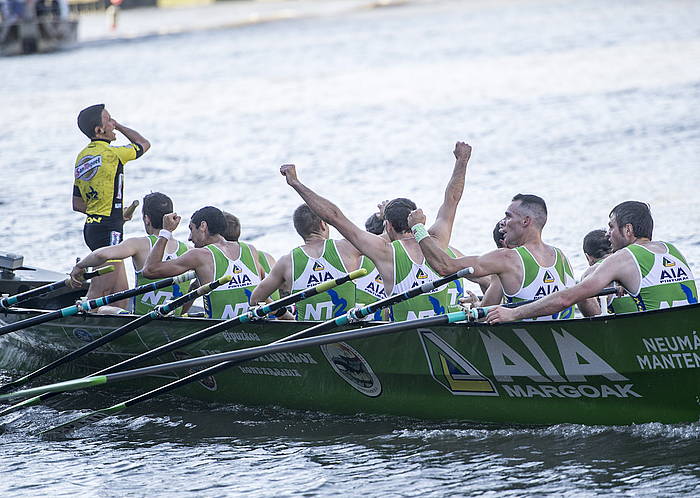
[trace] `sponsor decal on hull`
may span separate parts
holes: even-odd
[[[563,328],[559,331],[552,329],[547,342],[554,345],[556,353],[550,347],[548,353],[532,336],[526,329],[513,329],[511,334],[495,334],[488,330],[478,332],[491,370],[487,375],[480,371],[466,358],[431,330],[425,329],[418,330],[432,377],[454,395],[482,395],[500,396],[499,391],[512,398],[642,398],[628,378],[618,372],[598,354]]]
[[[370,397],[376,397],[380,395],[382,391],[382,387],[378,378],[374,373],[368,363],[358,352],[348,345],[344,343],[337,343],[333,344],[319,346],[322,352],[336,373],[354,388],[363,394]]]

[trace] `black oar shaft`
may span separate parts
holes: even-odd
[[[332,287],[343,284],[367,272],[363,270],[362,272],[354,272],[339,278],[290,295],[258,308],[254,308],[248,313],[241,315],[167,343],[159,347],[123,361],[93,374],[98,375],[122,370],[130,366],[162,355],[172,351],[200,341],[244,323],[250,322],[256,316],[261,318],[286,306],[314,296]]]
[[[172,277],[161,280],[99,298],[90,300],[71,306],[16,322],[0,327],[0,336],[6,334],[50,321],[59,318],[72,316],[82,311],[87,311],[115,302],[132,297],[154,290],[160,289],[188,279],[194,278],[194,272],[187,272],[189,273],[176,277]]]
[[[0,310],[3,308],[8,308],[31,299],[63,288],[69,285],[70,281],[70,277],[66,279],[47,284],[18,294],[0,299]],[[109,265],[94,271],[85,273],[82,278],[88,280],[96,276],[106,274],[114,270],[114,265]]]

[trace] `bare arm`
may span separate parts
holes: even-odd
[[[85,214],[86,212],[86,204],[84,200],[83,200],[81,196],[76,196],[75,193],[72,197],[72,209],[75,211]]]
[[[163,256],[168,241],[165,237],[159,236],[155,244],[151,249],[145,262],[142,271],[143,276],[150,279],[170,277],[179,275],[190,270],[196,270],[203,264],[208,252],[202,249],[191,249],[179,257],[168,261],[163,261]],[[163,228],[171,232],[177,228],[181,218],[175,213],[170,213],[163,216]],[[198,273],[198,279],[202,282],[202,276]]]
[[[285,255],[272,267],[270,272],[254,290],[250,298],[250,303],[254,305],[261,302],[265,302],[275,291],[284,289],[288,291],[291,287],[291,283],[287,282],[287,278],[291,273],[291,256]]]
[[[484,294],[481,305],[484,306],[489,306],[496,305],[501,303],[503,298],[503,290],[502,285],[500,279],[497,275],[490,276],[491,282],[489,286]]]
[[[281,166],[280,173],[286,177],[287,183],[296,190],[299,195],[314,212],[325,221],[336,228],[357,250],[366,255],[378,265],[390,262],[392,255],[391,247],[384,239],[359,228],[350,221],[335,204],[317,194],[300,182],[296,174],[295,166],[291,164]]]
[[[446,187],[443,203],[439,209],[436,220],[432,226],[428,230],[431,235],[436,238],[439,245],[446,248],[449,243],[456,213],[457,208],[463,194],[467,165],[471,155],[471,146],[463,142],[456,142],[454,153],[456,160],[452,175]]]
[[[601,263],[594,273],[575,286],[551,294],[530,304],[511,309],[500,307],[495,308],[489,311],[487,318],[487,323],[494,323],[514,321],[541,316],[551,315],[594,296],[600,292],[614,280],[624,280],[618,254],[614,254]]]
[[[115,128],[120,132],[131,142],[139,145],[143,148],[143,153],[147,152],[150,148],[151,145],[149,141],[136,131],[121,124],[115,121]]]
[[[135,255],[143,245],[145,238],[130,238],[117,245],[102,247],[92,252],[84,258],[77,262],[70,273],[71,281],[71,285],[78,287],[82,284],[83,280],[81,278],[87,268],[101,266],[109,260],[122,260]]]

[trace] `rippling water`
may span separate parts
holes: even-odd
[[[278,256],[298,243],[289,215],[300,202],[276,171],[281,162],[296,162],[301,178],[340,205],[352,219],[361,224],[379,200],[401,195],[413,198],[430,214],[435,214],[453,163],[452,150],[455,140],[468,140],[474,147],[467,185],[452,243],[469,254],[491,250],[490,230],[515,192],[537,192],[548,201],[550,218],[543,237],[569,254],[578,275],[586,266],[579,247],[584,234],[605,224],[612,205],[631,198],[650,201],[656,222],[655,238],[674,241],[700,274],[700,197],[700,4],[693,1],[502,1],[422,2],[331,17],[265,24],[234,29],[98,44],[59,54],[0,60],[0,230],[3,250],[23,253],[29,263],[67,272],[76,256],[83,256],[82,217],[70,210],[73,159],[84,143],[74,123],[77,111],[88,104],[105,101],[114,116],[152,140],[153,150],[126,168],[126,196],[130,201],[156,189],[168,193],[184,218],[209,202],[239,215],[244,238]],[[414,495],[473,494],[695,494],[700,483],[700,424],[600,427],[564,425],[534,429],[479,427],[392,418],[330,416],[271,408],[209,407],[171,399],[152,403],[59,441],[41,441],[34,433],[63,415],[51,408],[37,408],[9,423],[2,439],[1,492],[30,495],[225,495],[251,493],[270,495],[327,494]],[[108,406],[110,400],[72,396],[62,409]],[[127,237],[142,233],[137,221],[126,225]]]

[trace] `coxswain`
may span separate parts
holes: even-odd
[[[75,164],[72,204],[73,210],[86,214],[86,220],[83,231],[85,242],[91,251],[102,247],[119,244],[123,237],[124,212],[123,208],[124,164],[140,157],[150,148],[150,142],[139,133],[119,123],[113,119],[102,103],[84,109],[78,114],[77,123],[80,130],[91,142],[78,154]],[[87,297],[91,299],[113,293],[125,289],[128,285],[123,264],[117,263],[114,272],[92,279]],[[127,145],[119,146],[109,145],[116,139],[115,130],[120,132],[131,142]],[[128,305],[128,301],[121,301],[114,304],[125,309]]]

